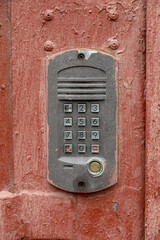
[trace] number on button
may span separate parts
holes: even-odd
[[[82,140],[86,138],[86,132],[84,131],[78,131],[78,139],[81,139]]]
[[[64,118],[64,126],[72,126],[72,118]]]
[[[78,118],[78,126],[86,126],[86,118]]]
[[[78,144],[78,152],[81,153],[85,153],[86,151],[86,145],[84,144]]]
[[[99,139],[99,131],[91,131],[91,139],[93,140],[96,139],[94,140]]]
[[[99,104],[91,104],[91,111],[92,113],[96,113],[99,112]]]
[[[99,118],[91,118],[91,126],[99,126]]]
[[[64,104],[64,112],[68,112],[68,113],[72,112],[72,104]]]
[[[72,131],[65,131],[64,134],[64,139],[68,139],[66,140],[71,139],[72,139]]]
[[[78,104],[78,112],[80,113],[83,112],[81,113],[86,112],[86,104]]]

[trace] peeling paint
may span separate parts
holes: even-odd
[[[114,212],[118,211],[117,210],[117,207],[119,203],[117,202],[116,201],[113,205]]]
[[[14,196],[0,194],[0,231],[1,239],[20,239],[24,237],[32,239],[74,239],[78,240],[117,239],[122,240],[143,239],[144,229],[143,215],[144,211],[144,126],[145,107],[144,102],[144,83],[145,79],[143,49],[145,36],[141,33],[145,26],[145,0],[138,1],[92,0],[60,0],[34,1],[16,0],[12,1],[4,0],[0,4],[2,44],[1,58],[2,66],[0,70],[3,77],[0,83],[0,88],[3,83],[6,87],[4,91],[0,90],[2,97],[0,103],[2,109],[1,120],[1,155],[0,182],[1,190],[10,190],[13,178]],[[118,59],[117,82],[119,93],[118,131],[119,145],[118,152],[119,168],[119,180],[118,184],[100,192],[88,195],[67,193],[58,189],[47,182],[47,169],[46,164],[47,151],[46,96],[45,59],[53,55],[72,49],[93,49],[113,55]],[[158,83],[159,69],[155,60],[158,56],[159,40],[153,38],[159,34],[157,25],[150,21],[149,26],[150,30],[147,51],[152,53],[149,64],[150,72],[148,72],[148,106],[152,106],[147,116],[149,128],[153,131],[146,143],[152,145],[152,150],[148,149],[148,162],[147,166],[150,176],[146,194],[147,198],[150,202],[146,202],[146,211],[147,225],[146,238],[154,239],[158,234],[158,219],[154,221],[159,212],[158,207],[159,199],[157,195],[158,179],[158,153],[156,149],[160,144],[155,139],[159,118],[157,105],[158,99]],[[148,1],[151,20],[158,17],[159,5],[158,0]],[[8,46],[8,35],[9,31],[7,27],[9,20],[5,14],[10,11],[4,7],[11,1],[11,36],[12,48]],[[115,3],[117,7],[118,19],[110,20],[107,14],[107,6],[111,3]],[[107,46],[107,40],[115,35],[121,46],[115,51]],[[42,13],[47,9],[54,9],[53,21],[44,21]],[[50,39],[55,45],[52,51],[44,51],[43,44]],[[10,71],[9,48],[12,59],[12,82],[11,93],[7,92],[10,85]],[[81,50],[80,52],[85,54],[88,59],[93,57],[94,51],[87,52]],[[12,96],[13,104],[10,108],[10,95]],[[25,161],[28,155],[32,156],[30,161]],[[23,189],[29,193],[22,194]],[[155,80],[149,75],[156,76]],[[11,142],[13,138],[13,151]],[[151,51],[154,45],[155,51]],[[20,196],[16,195],[20,192]]]

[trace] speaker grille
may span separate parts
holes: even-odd
[[[99,78],[95,78],[91,77],[93,78],[58,78],[57,89],[57,96],[59,100],[104,100],[106,97],[106,79],[105,77]]]

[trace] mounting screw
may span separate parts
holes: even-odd
[[[110,38],[109,40],[108,38],[108,43],[110,48],[114,50],[118,48],[119,46],[119,42],[117,38]]]
[[[3,84],[1,86],[2,91],[3,90],[7,87]]]
[[[10,201],[7,201],[6,204],[7,208],[10,208],[11,206],[11,205]]]
[[[85,183],[81,181],[81,182],[78,183],[78,187],[82,189],[85,188]]]
[[[46,10],[43,14],[44,16],[44,20],[49,21],[53,19],[53,10]]]
[[[118,14],[117,11],[113,11],[115,10],[111,11],[108,13],[109,18],[112,20],[116,20],[118,18]]]
[[[110,20],[116,20],[118,18],[118,14],[117,10],[116,5],[111,5],[110,7],[109,5],[107,9],[106,9],[108,13],[108,16]]]
[[[52,41],[49,40],[45,42],[44,45],[44,49],[47,51],[52,51],[54,47],[54,45]]]

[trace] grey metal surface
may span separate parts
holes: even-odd
[[[48,146],[48,181],[52,184],[64,190],[75,192],[94,192],[115,184],[115,179],[112,184],[111,177],[113,171],[114,171],[116,163],[115,155],[116,149],[116,106],[117,102],[115,76],[115,62],[112,56],[94,51],[73,50],[64,53],[57,56],[49,62],[48,73],[48,123],[49,127]],[[89,163],[95,159],[102,164],[103,171],[100,175],[92,174],[88,169]],[[94,139],[93,131],[98,131],[98,137]],[[72,130],[72,137],[68,138],[66,134]],[[85,132],[81,140],[79,131]],[[69,120],[67,124],[67,117]]]

